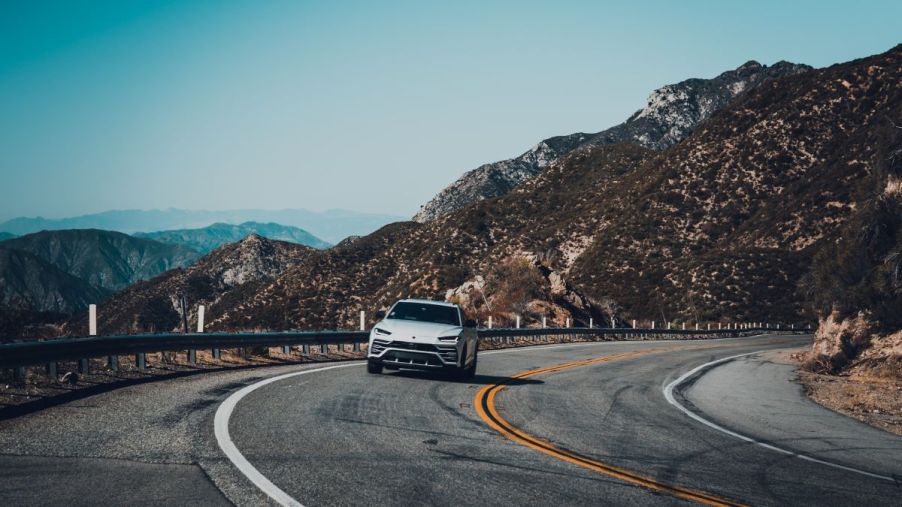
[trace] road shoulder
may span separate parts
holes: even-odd
[[[900,476],[902,472],[902,439],[894,435],[874,428],[814,403],[798,380],[797,365],[787,361],[788,357],[785,350],[740,357],[716,366],[705,372],[682,390],[682,395],[695,412],[718,425],[760,441],[819,459],[880,474]]]

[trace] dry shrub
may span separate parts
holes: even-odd
[[[811,372],[827,374],[849,373],[868,377],[892,379],[902,379],[902,331],[887,335],[879,333],[881,326],[867,312],[861,312],[853,318],[840,318],[838,312],[834,312],[820,322],[813,346],[802,363],[802,368]]]
[[[527,312],[530,301],[542,297],[545,280],[538,268],[526,258],[516,257],[507,260],[494,268],[491,273],[487,284],[487,288],[491,295],[491,301],[493,309],[500,312],[522,315]]]
[[[867,346],[874,331],[874,326],[869,315],[862,311],[853,318],[842,319],[837,311],[833,311],[827,318],[820,321],[812,349],[802,367],[807,370],[818,373],[836,374],[849,365],[859,354],[862,349]]]

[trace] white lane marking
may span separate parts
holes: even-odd
[[[275,485],[261,473],[245,458],[232,441],[228,429],[229,419],[238,402],[248,394],[263,386],[288,378],[311,373],[353,366],[361,366],[361,361],[350,364],[335,365],[321,368],[309,369],[272,377],[247,386],[229,396],[217,409],[214,420],[214,433],[219,447],[236,468],[262,491],[280,505],[288,507],[303,507],[303,505]]]
[[[839,469],[891,482],[897,482],[895,478],[888,476],[873,473],[840,464],[819,459],[790,450],[778,447],[728,429],[702,417],[678,402],[674,396],[674,390],[687,380],[702,371],[717,365],[740,358],[761,353],[761,351],[730,356],[703,364],[682,375],[664,387],[663,393],[668,402],[693,419],[713,429],[752,444],[793,457]]]

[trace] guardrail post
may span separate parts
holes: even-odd
[[[18,382],[20,381],[24,381],[26,377],[26,368],[23,366],[20,366],[13,368],[13,376],[14,380]]]
[[[110,355],[112,356],[108,356],[108,368],[112,371],[116,372],[119,368],[119,363],[118,356],[114,355]]]
[[[360,313],[360,331],[365,331],[366,329],[365,311],[361,310]],[[352,352],[360,352],[360,342],[356,340],[352,344]]]
[[[198,305],[197,312],[197,333],[204,333],[205,305]],[[188,355],[188,362],[191,364],[196,364],[196,350],[189,350]],[[213,353],[214,358],[217,358],[216,350],[214,350]]]
[[[212,349],[212,355],[213,359],[217,359],[217,360],[221,358],[221,350],[217,348],[213,348],[215,349]]]
[[[96,319],[96,304],[89,304],[89,336],[96,336],[97,332]]]
[[[205,309],[205,305],[199,305],[197,312],[197,333],[203,333],[204,331]]]
[[[327,353],[327,345],[323,343],[323,344],[320,345],[320,353],[325,354]]]
[[[310,348],[309,344],[303,344],[302,346],[302,350],[304,355],[309,355],[310,353]]]
[[[146,369],[146,355],[143,351],[136,354],[135,359],[136,368],[140,370]]]
[[[56,379],[58,375],[58,366],[57,362],[54,361],[47,364],[46,369],[48,376],[52,378],[52,379]]]
[[[85,358],[81,358],[83,359],[79,359],[78,365],[78,369],[79,373],[85,374],[89,373],[90,365],[89,359]]]

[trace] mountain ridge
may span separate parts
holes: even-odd
[[[250,221],[259,222],[272,222],[301,228],[321,239],[333,244],[348,236],[366,234],[386,224],[404,218],[382,214],[371,214],[338,209],[332,209],[319,212],[301,209],[262,210],[258,209],[216,210],[193,210],[169,208],[150,210],[114,210],[60,219],[47,219],[40,217],[18,217],[0,223],[0,231],[21,235],[48,230],[87,229],[91,228],[121,232],[129,234],[167,230],[203,228],[217,222],[236,224]]]
[[[63,271],[79,278],[96,287],[111,291],[118,291],[137,281],[153,277],[172,268],[188,265],[198,257],[197,252],[178,245],[171,245],[147,239],[137,238],[118,232],[93,229],[44,231],[0,242],[0,249],[12,249],[29,252]]]
[[[750,60],[736,69],[724,72],[711,79],[693,78],[659,88],[650,94],[646,106],[637,111],[622,123],[597,133],[577,133],[545,139],[526,152],[515,158],[482,165],[464,174],[423,206],[412,220],[420,222],[428,221],[477,201],[503,195],[521,183],[535,176],[554,161],[575,150],[624,142],[632,142],[647,148],[662,150],[675,144],[687,136],[699,124],[736,97],[769,79],[806,72],[813,69],[806,65],[780,61],[769,67]]]
[[[204,228],[171,230],[146,233],[134,233],[135,237],[155,240],[165,243],[181,245],[194,250],[200,253],[205,254],[222,245],[239,241],[251,234],[256,234],[266,238],[291,242],[319,249],[327,248],[331,245],[306,231],[300,228],[273,223],[246,222],[235,225],[218,222]]]

